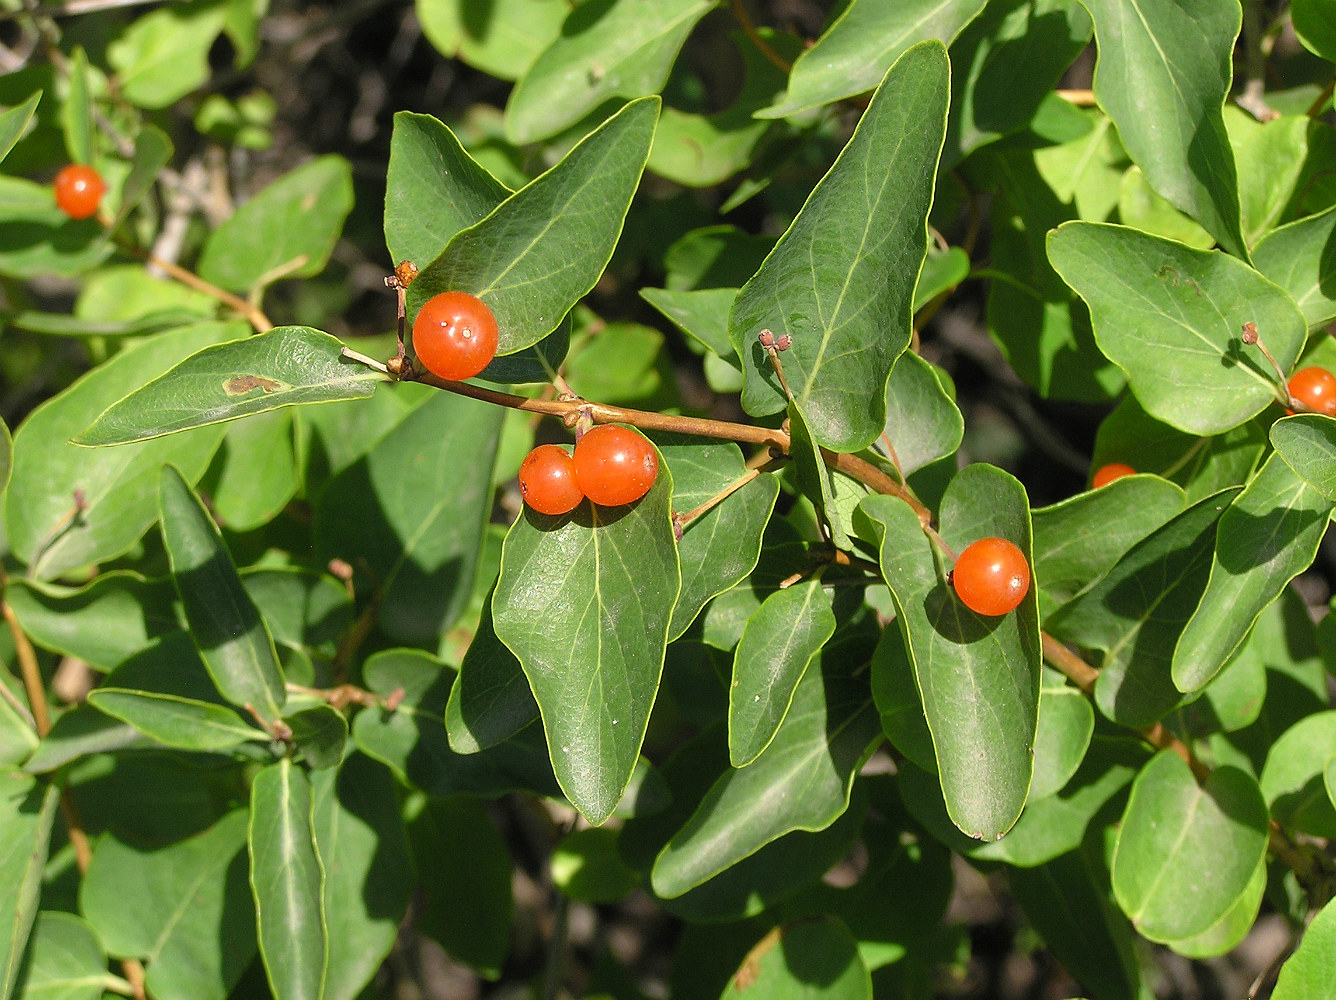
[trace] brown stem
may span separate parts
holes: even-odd
[[[1092,90],[1086,89],[1057,89],[1054,94],[1059,98],[1076,106],[1087,107],[1096,105],[1096,101]]]
[[[731,10],[749,39],[766,58],[786,73],[791,71],[792,65],[775,51],[760,35],[745,9],[742,0],[731,0]]]
[[[1316,118],[1324,111],[1327,104],[1331,99],[1336,88],[1336,76],[1326,86],[1322,92],[1305,113],[1305,117]]]
[[[760,469],[749,469],[742,476],[719,492],[696,507],[684,513],[677,513],[673,515],[673,524],[676,535],[680,538],[686,526],[699,517],[703,515],[756,478],[760,475]]]
[[[180,265],[159,258],[140,248],[126,245],[126,249],[152,266],[159,269],[178,282],[212,297],[245,317],[257,332],[265,332],[273,328],[273,324],[259,307],[207,281]]]
[[[284,687],[288,693],[320,698],[339,711],[351,703],[364,707],[376,706],[391,711],[396,710],[405,695],[405,691],[401,687],[386,697],[348,683],[343,683],[327,689],[317,689],[289,682]]]

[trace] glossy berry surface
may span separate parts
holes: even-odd
[[[55,198],[58,207],[67,215],[75,219],[85,219],[95,215],[106,188],[105,183],[96,170],[89,166],[80,164],[72,164],[60,169],[53,182]]]
[[[537,512],[549,515],[560,515],[571,512],[585,497],[576,482],[574,458],[558,444],[543,444],[533,449],[524,460],[518,473],[519,487],[525,504]]]
[[[413,323],[412,342],[417,358],[426,369],[441,378],[456,381],[466,379],[479,374],[495,356],[499,339],[498,325],[492,312],[480,299],[468,293],[453,291],[435,295],[421,307]]]
[[[653,446],[639,433],[622,426],[607,424],[591,428],[577,443],[574,454],[576,482],[583,493],[597,505],[617,506],[634,502],[644,496],[653,485],[658,473],[658,458]]]
[[[1329,415],[1336,415],[1336,377],[1322,367],[1307,367],[1296,372],[1289,380],[1288,389],[1291,396],[1297,399],[1313,411]]]
[[[1135,474],[1136,470],[1127,464],[1114,462],[1104,465],[1095,472],[1092,478],[1092,488],[1097,489],[1119,478]]]
[[[1013,610],[1022,602],[1030,586],[1030,569],[1023,553],[1015,544],[1003,538],[989,537],[974,541],[961,552],[956,562],[951,578],[958,597],[970,610],[984,616],[1000,616]]]

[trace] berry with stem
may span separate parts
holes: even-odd
[[[61,169],[54,179],[53,186],[56,204],[68,217],[81,220],[96,215],[102,197],[106,190],[106,184],[97,171],[90,166],[82,164],[70,164]]]
[[[581,491],[595,503],[604,506],[617,506],[631,503],[643,497],[653,485],[658,473],[658,455],[648,440],[634,430],[616,424],[605,424],[591,428],[579,438],[574,453],[575,479]]]
[[[1030,569],[1023,553],[1014,543],[1000,537],[987,537],[974,541],[960,553],[951,576],[951,582],[962,603],[972,611],[985,616],[1000,616],[1012,611],[1021,603],[1030,587]]]
[[[1094,474],[1092,478],[1092,489],[1098,489],[1119,478],[1135,474],[1136,470],[1132,467],[1124,463],[1113,462],[1100,467]]]
[[[1292,401],[1296,401],[1312,411],[1328,415],[1336,415],[1336,377],[1324,368],[1313,366],[1301,369],[1292,375],[1288,383],[1288,391]]]
[[[499,330],[495,317],[485,303],[473,295],[463,292],[451,291],[435,295],[422,306],[414,320],[412,342],[417,358],[426,369],[442,379],[458,381],[478,375],[495,356],[499,340]]]
[[[576,482],[574,458],[562,446],[555,444],[543,444],[534,448],[523,461],[518,474],[519,486],[525,504],[539,513],[555,516],[565,514],[577,507],[584,498],[584,494]]]

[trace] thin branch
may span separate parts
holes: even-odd
[[[245,317],[255,330],[260,333],[273,329],[274,325],[259,307],[207,281],[180,265],[159,258],[148,252],[136,247],[123,245],[125,249],[180,283],[210,296]]]
[[[49,4],[13,11],[0,11],[0,23],[17,19],[27,16],[54,18],[73,16],[104,10],[141,6],[159,2],[161,0],[65,0],[65,2]]]
[[[731,9],[747,37],[766,58],[786,73],[791,71],[792,65],[772,48],[759,33],[744,7],[742,0],[732,0]]]

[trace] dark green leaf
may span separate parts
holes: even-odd
[[[907,476],[935,460],[955,452],[962,440],[964,429],[963,417],[942,381],[949,377],[911,351],[905,351],[894,363],[886,390],[886,419],[883,433],[891,448],[891,454],[902,476]]]
[[[1320,711],[1301,719],[1276,738],[1269,749],[1260,779],[1261,790],[1273,816],[1286,829],[1295,829],[1321,837],[1336,837],[1336,809],[1324,788],[1324,771],[1327,763],[1336,757],[1336,711]]]
[[[231,749],[249,741],[267,742],[270,738],[267,733],[247,723],[234,711],[208,703],[166,694],[106,687],[91,691],[87,701],[102,711],[131,725],[142,733],[163,744],[188,750],[219,751]]]
[[[329,705],[317,705],[283,717],[283,721],[292,730],[292,739],[302,761],[311,769],[325,769],[334,767],[340,763],[348,734],[348,723],[342,714]]]
[[[300,473],[294,452],[294,414],[290,411],[271,411],[228,424],[222,446],[210,471],[200,483],[200,491],[210,497],[215,518],[228,530],[238,532],[255,530],[270,522],[288,503],[298,490]]]
[[[325,996],[329,941],[324,897],[326,872],[318,851],[313,825],[313,791],[307,772],[286,757],[258,772],[252,782],[248,839],[251,886],[254,898],[258,940],[265,971],[276,1000],[313,1000]]]
[[[717,356],[735,366],[741,365],[728,339],[727,329],[729,312],[738,291],[734,288],[712,288],[696,290],[680,290],[653,288],[642,288],[639,295],[685,333]]]
[[[209,323],[168,331],[126,349],[32,412],[15,433],[14,468],[5,514],[9,543],[16,555],[28,564],[31,578],[50,579],[87,564],[112,559],[132,546],[157,518],[156,485],[163,463],[176,464],[190,482],[201,476],[221,438],[221,429],[206,429],[158,442],[127,445],[124,449],[92,451],[68,443],[113,401],[205,346],[244,334],[244,328],[234,324]],[[75,491],[81,491],[86,507],[75,515]]]
[[[1115,899],[1143,936],[1155,941],[1182,939],[1203,932],[1223,917],[1247,886],[1267,849],[1267,809],[1254,778],[1232,766],[1218,767],[1200,787],[1184,760],[1171,750],[1161,751],[1138,775],[1121,824],[1112,863],[1112,881]]]
[[[810,662],[835,632],[836,620],[830,597],[819,579],[810,579],[768,596],[748,621],[738,645],[733,666],[733,680],[729,690],[729,742],[731,766],[738,768],[748,765],[770,745],[789,710],[798,685]]]
[[[1267,234],[1254,248],[1254,262],[1258,271],[1287,291],[1298,305],[1310,328],[1320,327],[1336,316],[1336,206],[1319,214],[1287,224]]]
[[[381,594],[380,624],[390,635],[404,642],[435,644],[468,603],[486,522],[492,506],[492,470],[504,412],[501,408],[446,392],[436,392],[423,404],[409,412],[368,455],[332,479],[315,513],[316,537],[323,559],[339,558],[367,575],[366,586]]]
[[[0,854],[0,911],[7,915],[5,925],[9,928],[0,939],[0,997],[9,997],[14,987],[25,948],[37,911],[53,822],[60,790],[53,784],[10,770],[0,771],[0,842],[4,847]]]
[[[1328,524],[1334,505],[1295,473],[1276,453],[1272,455],[1220,518],[1210,576],[1198,606],[1181,633],[1172,656],[1172,678],[1177,688],[1188,693],[1204,687],[1239,649],[1260,613],[1277,598],[1289,582],[1311,565]]]
[[[4,158],[23,135],[42,96],[42,91],[36,91],[19,105],[11,108],[0,114],[0,161]]]
[[[57,719],[34,753],[25,762],[24,771],[34,774],[46,774],[77,758],[91,754],[110,753],[126,749],[143,749],[151,747],[155,744],[132,727],[108,716],[87,704],[67,711]]]
[[[1223,122],[1222,107],[1231,87],[1233,47],[1241,25],[1240,8],[1207,0],[1139,0],[1130,4],[1115,0],[1082,0],[1093,16],[1100,57],[1095,70],[1094,91],[1099,105],[1117,125],[1122,143],[1158,192],[1205,227],[1227,251],[1246,259],[1248,253],[1242,237],[1236,169]]]
[[[98,939],[85,921],[74,914],[50,911],[38,913],[33,929],[16,996],[21,1000],[97,1000],[120,985],[121,980],[107,972],[107,957]]]
[[[820,916],[800,920],[775,928],[753,947],[723,993],[723,1000],[740,1000],[753,990],[759,995],[781,1000],[808,998],[823,1000],[872,1000],[872,983],[849,928],[839,918]]]
[[[1277,453],[1291,469],[1313,489],[1329,501],[1336,501],[1336,422],[1323,415],[1299,414],[1293,417],[1277,421],[1271,426],[1270,437]]]
[[[504,201],[480,221],[456,234],[437,258],[426,265],[408,290],[408,316],[414,318],[422,304],[434,295],[449,290],[465,290],[481,298],[495,314],[500,328],[499,355],[510,355],[534,344],[558,328],[565,315],[596,283],[610,259],[649,152],[659,108],[658,98],[648,98],[628,104],[578,143],[559,163]]]
[[[1336,15],[1323,0],[1295,0],[1291,5],[1291,19],[1295,33],[1307,49],[1330,62],[1336,62]]]
[[[108,235],[116,230],[139,204],[157,182],[161,171],[170,162],[174,149],[171,141],[158,127],[145,123],[136,137],[129,173],[121,186],[120,197],[116,213],[107,231]]]
[[[245,810],[233,810],[199,834],[166,844],[138,845],[110,835],[98,840],[80,896],[81,909],[109,950],[116,956],[140,958],[147,962],[146,982],[151,995],[162,1000],[224,1000],[255,955],[255,911],[248,897],[245,850],[247,821]]]
[[[671,67],[693,26],[714,6],[710,0],[596,0],[570,11],[556,40],[541,54],[512,90],[506,111],[506,135],[513,143],[522,144],[553,137],[615,98],[637,98],[658,93],[667,79]]]
[[[540,708],[556,775],[567,797],[591,822],[600,823],[612,813],[634,770],[661,675],[671,615],[680,589],[681,575],[671,519],[671,476],[662,465],[656,483],[642,500],[625,507],[603,508],[586,502],[566,517],[548,517],[526,508],[507,534],[493,607],[496,633],[521,661]]]
[[[622,861],[618,853],[618,831],[608,828],[590,828],[574,831],[567,835],[554,846],[550,862],[554,886],[571,899],[592,903],[608,903],[617,901],[637,887],[640,876]]]
[[[262,288],[280,278],[312,277],[322,271],[342,231],[344,220],[353,207],[351,167],[341,156],[322,156],[289,172],[251,198],[209,236],[197,266],[199,276],[232,291],[245,292]]]
[[[821,448],[814,437],[804,411],[796,400],[790,400],[787,407],[790,436],[790,454],[799,491],[811,503],[824,530],[829,528],[829,537],[837,548],[848,549],[850,544],[844,520],[836,506],[836,473],[823,460]]]
[[[1096,338],[1103,352],[1125,370],[1138,401],[1151,415],[1189,433],[1208,435],[1223,432],[1255,416],[1276,399],[1275,375],[1260,353],[1239,340],[1243,324],[1254,322],[1276,360],[1288,371],[1306,339],[1307,325],[1288,295],[1241,262],[1218,252],[1201,252],[1124,227],[1076,222],[1067,224],[1048,235],[1049,254],[1056,269],[1090,306]]]
[[[174,467],[163,466],[160,493],[163,538],[192,639],[221,695],[237,707],[247,706],[266,721],[277,720],[286,696],[283,677],[269,629],[244,587],[217,528],[202,503]]]
[[[787,381],[808,417],[818,443],[847,452],[868,446],[883,431],[885,386],[893,364],[910,340],[914,286],[927,249],[926,221],[945,123],[948,64],[940,41],[916,45],[899,58],[879,87],[852,138],[758,272],[745,285],[734,303],[729,326],[730,339],[744,366],[743,407],[758,417],[784,410],[786,400],[756,338],[763,329],[792,336],[792,345],[782,355]]]
[[[472,754],[500,743],[539,719],[538,707],[519,661],[496,636],[492,616],[493,589],[489,592],[476,630],[460,665],[458,676],[451,688],[445,712],[445,722],[451,749],[459,754]]]
[[[202,350],[106,409],[75,441],[86,446],[110,445],[153,438],[173,432],[273,410],[282,406],[369,397],[387,377],[340,354],[341,343],[335,337],[307,327],[278,327],[265,334],[221,344]]]

